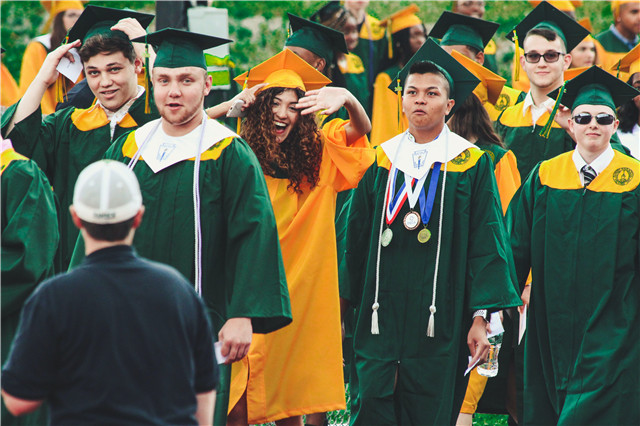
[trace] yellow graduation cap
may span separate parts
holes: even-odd
[[[289,49],[284,50],[246,72],[233,79],[239,84],[250,88],[261,83],[269,83],[262,90],[272,87],[294,88],[298,88],[304,91],[312,90],[321,88],[332,82],[326,77]]]
[[[564,80],[566,81],[571,80],[590,68],[592,67],[590,66],[586,66],[584,67],[570,68],[565,71],[564,74]]]
[[[480,99],[485,98],[477,92],[486,92],[486,97],[489,103],[494,104],[496,103],[503,88],[506,83],[506,79],[505,79],[460,53],[454,50],[451,54],[460,64],[474,75],[480,82],[474,91]]]
[[[615,0],[611,1],[611,8],[613,13],[614,19],[614,20],[617,19],[619,12],[620,6],[630,3],[637,3],[638,0]]]
[[[549,3],[558,9],[564,12],[574,12],[575,8],[582,5],[582,1],[555,0],[551,0],[547,2]],[[534,8],[543,1],[539,0],[530,0],[529,2]]]
[[[416,25],[420,25],[424,22],[415,14],[419,11],[419,7],[415,4],[411,4],[410,6],[393,14],[385,19],[379,22],[380,25],[387,28],[387,36],[389,45],[388,48],[389,59],[393,57],[392,48],[392,39],[391,35],[396,33],[404,29],[412,27]]]
[[[640,72],[640,44],[638,44],[615,64],[609,70],[618,74],[622,71],[631,75],[637,72]]]
[[[586,17],[576,21],[585,28],[591,33],[593,33],[593,27],[592,25],[589,17]]]
[[[46,9],[49,14],[48,18],[44,25],[43,29],[44,33],[50,31],[53,20],[58,14],[67,10],[83,10],[84,8],[83,2],[78,0],[73,0],[71,1],[41,1],[42,6]],[[58,46],[52,46],[53,49]]]

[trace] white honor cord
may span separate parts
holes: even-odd
[[[448,155],[448,144],[449,130],[445,123],[446,138],[445,141],[445,152],[443,178],[441,193],[440,214],[438,228],[438,238],[434,274],[433,285],[432,302],[429,308],[430,314],[427,329],[427,337],[435,337],[435,332],[434,317],[436,310],[436,294],[439,260],[441,248],[444,203],[445,187],[447,173]]]
[[[156,125],[148,135],[147,137],[142,144],[138,149],[130,162],[129,161],[128,168],[131,170],[133,170],[139,159],[144,148],[151,139],[159,127],[160,127],[162,120],[158,120],[157,124]]]
[[[202,270],[201,229],[199,181],[199,176],[201,149],[204,137],[207,118],[206,115],[203,119],[201,132],[195,158],[194,166],[193,187],[194,222],[194,230],[195,234],[194,238],[195,242],[194,246],[195,254],[194,266],[195,270],[195,289],[198,295],[202,296]]]
[[[383,201],[382,214],[380,224],[377,248],[376,269],[376,284],[374,300],[372,307],[372,315],[371,334],[379,334],[378,313],[379,306],[378,299],[380,276],[379,278],[380,268],[381,246],[381,238],[384,226],[385,216],[387,213],[387,198],[389,194],[390,179],[392,174],[390,171],[387,176],[387,181],[385,187],[385,195]],[[390,167],[390,169],[394,168],[393,164],[396,164],[397,156],[408,131],[408,129],[398,145],[393,161]]]

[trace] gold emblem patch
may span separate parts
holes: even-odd
[[[629,168],[625,167],[622,167],[615,170],[613,174],[613,179],[615,183],[622,186],[628,184],[632,180],[634,175],[633,171]]]
[[[498,111],[502,111],[509,107],[510,103],[510,98],[508,94],[500,94],[499,97],[494,106]]]
[[[468,149],[458,155],[458,156],[451,160],[451,164],[452,163],[456,165],[460,165],[464,164],[470,160],[471,155]]]

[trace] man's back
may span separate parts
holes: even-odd
[[[139,258],[129,246],[116,246],[92,253],[73,271],[45,282],[27,302],[18,334],[8,362],[3,371],[3,389],[19,398],[34,400],[47,398],[50,402],[52,423],[144,423],[195,424],[196,394],[213,390],[218,379],[210,330],[202,304],[186,280],[174,269]]]

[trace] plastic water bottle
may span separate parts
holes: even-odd
[[[496,335],[489,338],[488,339],[490,343],[490,349],[488,358],[486,362],[478,366],[477,369],[478,374],[488,377],[495,377],[498,373],[499,366],[498,363],[498,357],[499,353],[502,343],[504,332]]]

